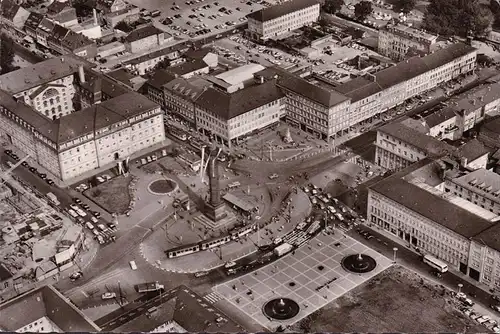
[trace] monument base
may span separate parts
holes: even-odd
[[[216,222],[223,219],[227,216],[227,213],[226,208],[224,204],[221,204],[217,206],[213,206],[209,204],[207,204],[205,208],[205,215],[210,219]]]
[[[207,215],[202,213],[192,218],[194,222],[203,226],[209,230],[217,230],[223,228],[230,228],[237,223],[237,217],[230,211],[226,211],[224,207],[224,213],[223,218],[216,221],[212,219]]]

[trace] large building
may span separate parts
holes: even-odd
[[[437,160],[426,158],[387,178],[370,187],[368,195],[368,205],[367,220],[381,229],[400,238],[402,243],[424,254],[431,254],[447,262],[452,270],[457,270],[477,281],[495,289],[500,289],[500,243],[498,237],[500,230],[499,216],[493,212],[498,207],[483,205],[491,200],[484,192],[483,185],[496,192],[498,188],[497,180],[490,180],[485,171],[473,172],[471,177],[459,178],[462,185],[445,182],[445,174],[461,172],[458,164],[448,158]],[[479,183],[480,189],[466,190],[473,186],[474,180]],[[464,186],[463,181],[469,185],[467,189],[458,190]]]
[[[116,83],[116,87],[108,80],[99,79],[99,75],[90,82],[81,78],[85,70],[80,66],[69,67],[60,73],[45,73],[46,77],[33,76],[30,80],[30,87],[25,87],[29,72],[24,76],[12,76],[13,82],[1,82],[0,101],[0,128],[10,143],[32,158],[35,162],[57,178],[67,180],[89,171],[123,160],[141,149],[163,142],[165,138],[163,123],[163,116],[160,106],[140,94],[128,91]],[[44,102],[54,102],[64,106],[64,99],[69,93],[74,94],[73,86],[51,85],[59,80],[73,81],[73,74],[69,74],[70,70],[76,72],[80,78],[76,82],[79,92],[89,98],[94,105],[82,103],[84,109],[62,115],[56,119],[46,114],[46,109],[41,110],[36,108],[45,108]],[[56,58],[35,65],[39,69],[58,61],[61,66],[66,65]],[[41,94],[43,100],[37,101],[31,90]],[[40,88],[32,87],[31,81],[35,81]],[[26,102],[34,102],[35,106],[31,106]],[[106,82],[106,88],[102,89]]]
[[[412,49],[422,54],[427,54],[431,52],[431,48],[437,40],[437,36],[428,33],[424,31],[420,30],[400,24],[396,25],[388,25],[379,31],[378,46],[378,53],[388,57],[396,61],[400,61],[404,59],[408,53],[409,50]]]
[[[46,285],[21,295],[0,305],[0,331],[11,332],[49,333],[54,332],[58,333],[71,332],[99,332],[101,329],[90,319],[81,312],[76,306],[53,287],[50,285]]]
[[[247,15],[248,23],[248,33],[252,38],[265,40],[278,37],[307,25],[309,25],[318,20],[320,15],[320,5],[318,1],[304,0],[290,0],[278,5],[273,6],[259,10]]]

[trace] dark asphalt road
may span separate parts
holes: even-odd
[[[174,287],[174,289],[161,293],[158,292],[148,293],[138,298],[131,303],[128,304],[123,307],[118,309],[95,321],[98,326],[102,328],[102,331],[111,331],[132,320],[146,313],[150,308],[161,305],[163,303],[174,297],[178,289]]]

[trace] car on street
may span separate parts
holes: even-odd
[[[80,271],[75,271],[77,272],[74,272],[69,276],[71,281],[74,281],[82,277],[83,275],[84,274]]]
[[[78,198],[73,198],[73,202],[77,204],[81,204],[83,202]]]
[[[116,293],[112,292],[105,292],[107,293],[103,293],[101,297],[104,300],[112,299],[116,297]]]
[[[496,305],[492,304],[491,306],[490,304],[490,308],[494,310],[495,310],[495,311],[500,313],[500,305]]]
[[[272,173],[274,174],[269,175],[269,179],[273,180],[279,178],[279,175],[276,173]]]

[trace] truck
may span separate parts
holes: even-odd
[[[60,203],[57,197],[54,193],[50,192],[46,194],[47,197],[50,202],[55,205],[58,206],[60,205]]]
[[[137,292],[141,293],[152,292],[160,290],[164,290],[164,285],[159,284],[157,280],[156,282],[152,282],[139,284],[135,285],[135,288]]]
[[[280,257],[290,252],[293,248],[294,247],[290,244],[288,243],[284,243],[274,249],[274,254]]]

